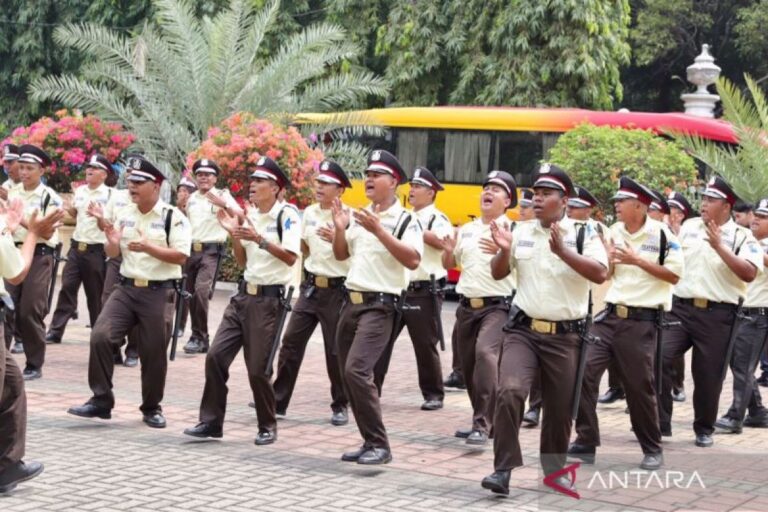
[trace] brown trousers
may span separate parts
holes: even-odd
[[[671,367],[672,377],[672,381],[673,389],[680,390],[684,388],[685,370],[685,360],[684,356],[676,358],[673,362]]]
[[[119,274],[122,258],[119,256],[115,258],[109,258],[106,262],[106,266],[104,284],[101,299],[103,308],[111,294],[118,286],[118,282]],[[127,357],[133,357],[138,358],[138,333],[136,328],[130,330],[127,336],[127,344],[125,352]],[[116,346],[114,351],[119,354],[120,346]]]
[[[493,421],[497,386],[499,358],[503,339],[502,329],[508,318],[509,307],[505,304],[495,304],[476,309],[462,305],[457,308],[456,317],[458,345],[462,367],[468,394],[473,408],[472,428],[489,434]]]
[[[46,350],[45,337],[45,317],[48,312],[47,300],[53,269],[53,257],[50,253],[46,255],[35,255],[29,273],[23,282],[18,285],[12,285],[6,282],[7,290],[14,300],[15,308],[15,319],[16,327],[23,342],[27,368],[42,369],[44,363]]]
[[[4,326],[4,344],[6,349],[10,349],[12,342],[13,344],[14,335],[18,335],[16,328],[15,317],[15,311],[7,308],[3,307],[2,316],[2,322]],[[11,300],[14,300],[13,296],[9,293]]]
[[[675,303],[669,316],[669,320],[682,322],[680,326],[672,326],[664,330],[663,339],[663,368],[662,391],[659,407],[660,424],[663,430],[670,428],[673,409],[673,401],[671,396],[672,380],[672,367],[676,358],[683,356],[688,349],[693,348],[691,370],[694,386],[693,397],[694,417],[693,428],[696,434],[712,434],[717,416],[720,395],[723,382],[720,378],[726,355],[728,341],[735,314],[735,305],[733,310],[721,308],[702,309],[689,304]]]
[[[4,470],[22,459],[25,452],[27,417],[27,403],[22,373],[11,354],[6,349],[5,344],[0,343],[0,471]],[[0,337],[2,337],[4,329],[0,322]]]
[[[103,249],[92,249],[82,252],[77,249],[77,242],[73,240],[63,269],[61,289],[58,296],[57,305],[49,329],[52,334],[61,337],[65,330],[67,323],[77,308],[77,297],[79,289],[82,282],[86,296],[91,327],[95,324],[101,310],[105,276],[106,272],[106,256]]]
[[[335,412],[346,410],[348,402],[343,387],[343,381],[337,355],[335,342],[337,325],[344,300],[344,287],[332,288],[316,288],[310,297],[306,298],[308,287],[302,283],[299,297],[293,309],[283,337],[278,359],[277,376],[273,384],[277,411],[286,411],[293,393],[308,341],[319,323],[322,331],[327,374],[331,385],[330,389],[332,400],[330,407]]]
[[[279,298],[256,296],[240,293],[230,299],[205,361],[205,384],[200,408],[199,421],[219,427],[222,427],[225,416],[228,388],[229,368],[242,347],[250,385],[254,399],[259,430],[275,431],[277,427],[275,412],[275,397],[269,378],[266,374],[266,366],[276,330],[281,307]]]
[[[451,340],[452,360],[451,365],[452,371],[463,378],[461,366],[460,355],[458,347],[457,326],[454,322],[454,327],[452,331]]]
[[[444,394],[440,357],[438,349],[438,329],[437,322],[441,321],[440,316],[442,308],[442,298],[438,298],[438,311],[435,312],[432,295],[427,287],[407,293],[406,304],[415,309],[406,309],[398,326],[394,326],[396,331],[391,342],[377,364],[375,370],[375,381],[380,395],[394,348],[394,343],[404,327],[407,327],[412,343],[415,355],[420,389],[425,400],[443,400]]]
[[[559,470],[564,466],[571,430],[571,409],[581,341],[576,333],[552,335],[538,334],[524,326],[517,326],[510,332],[505,332],[499,364],[498,391],[494,419],[494,464],[496,470],[509,470],[523,464],[519,438],[520,427],[525,408],[525,401],[535,377],[539,373],[541,380],[543,415],[541,424],[540,453],[542,468],[547,475]]]
[[[142,399],[141,412],[148,414],[161,411],[160,403],[163,399],[167,369],[167,348],[170,335],[170,324],[175,293],[173,289],[163,288],[138,288],[130,286],[118,286],[112,293],[103,308],[91,332],[88,380],[93,396],[89,402],[100,407],[112,409],[115,401],[113,392],[114,350],[122,344],[124,338],[131,330],[135,330],[138,338],[138,355],[141,365]]]
[[[622,319],[612,312],[599,323],[594,324],[592,332],[598,339],[596,343],[588,345],[587,357],[576,426],[577,436],[576,443],[587,446],[600,446],[600,436],[596,409],[600,381],[605,370],[613,364],[624,378],[623,383],[632,426],[644,454],[657,454],[662,452],[654,374],[656,343],[656,326],[653,320],[644,320]]]
[[[390,339],[394,325],[395,305],[377,303],[356,305],[346,302],[341,311],[337,331],[336,342],[340,367],[342,371],[345,390],[359,430],[367,448],[389,448],[388,437],[383,423],[379,396],[374,379],[374,368],[384,352]]]
[[[188,307],[191,320],[192,336],[207,343],[209,339],[208,324],[209,296],[215,275],[218,253],[214,248],[205,252],[192,252],[186,263],[184,271],[187,275],[186,288],[191,295]],[[186,326],[186,320],[182,323]]]

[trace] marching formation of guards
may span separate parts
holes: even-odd
[[[493,438],[494,471],[480,483],[494,493],[509,494],[511,470],[523,464],[519,429],[541,425],[540,456],[542,471],[564,489],[573,489],[573,476],[562,471],[568,458],[594,464],[601,441],[596,404],[626,399],[630,421],[643,456],[639,467],[652,471],[664,466],[662,438],[671,435],[673,402],[684,400],[684,354],[691,348],[695,446],[710,447],[715,428],[738,434],[745,427],[768,427],[768,411],[762,404],[755,373],[768,336],[768,199],[746,206],[723,179],[715,176],[704,189],[700,217],[685,197],[675,192],[667,197],[630,178],[622,176],[612,200],[617,220],[610,228],[592,217],[599,201],[558,166],[544,162],[535,173],[531,189],[519,190],[512,175],[495,169],[483,179],[479,217],[456,229],[434,203],[443,186],[430,170],[418,166],[410,177],[395,156],[381,149],[371,152],[363,181],[370,206],[353,211],[340,201],[351,180],[337,162],[323,160],[315,178],[315,202],[302,213],[283,199],[291,180],[273,159],[262,156],[250,171],[249,198],[242,208],[226,189],[215,188],[221,170],[213,160],[199,159],[177,187],[177,207],[159,199],[164,174],[141,154],[126,156],[125,191],[106,186],[115,176],[112,163],[97,152],[85,162],[85,182],[67,203],[40,181],[51,158],[37,146],[6,144],[2,156],[7,178],[0,190],[0,304],[4,342],[0,347],[0,494],[41,473],[41,463],[23,461],[26,424],[24,381],[41,378],[47,343],[61,343],[68,322],[76,312],[78,288],[83,284],[92,328],[87,378],[93,396],[67,412],[81,417],[109,419],[114,405],[113,380],[114,364],[141,365],[143,422],[156,429],[167,426],[162,409],[169,344],[172,357],[189,315],[191,334],[183,349],[187,354],[205,354],[205,381],[197,424],[183,433],[198,438],[222,438],[228,395],[229,368],[243,350],[258,426],[256,446],[277,441],[277,418],[287,414],[309,338],[320,324],[330,387],[331,425],[346,425],[351,411],[363,442],[340,459],[371,465],[390,463],[392,454],[380,402],[395,342],[405,327],[412,340],[424,412],[442,409],[446,387],[466,389],[473,410],[469,426],[454,433],[470,445],[485,445]],[[230,239],[233,257],[244,273],[211,341],[208,308]],[[439,350],[446,346],[441,317],[447,270],[459,266],[462,272],[455,291],[460,295],[452,337],[452,372],[443,380]],[[78,220],[68,254],[62,257],[57,230],[65,211]],[[719,395],[729,366],[733,375],[733,402],[718,420]],[[46,335],[44,319],[51,308],[58,262],[65,261],[57,304]],[[593,315],[593,291],[608,280],[605,309]],[[398,201],[397,186],[410,182],[409,211]],[[303,279],[292,306],[296,262],[303,262]],[[609,371],[609,390],[600,397],[598,387],[604,372]],[[23,372],[9,353],[25,354]],[[513,223],[506,211],[517,206],[520,218]]]

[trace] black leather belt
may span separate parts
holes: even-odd
[[[736,304],[721,302],[709,301],[711,300],[696,298],[684,298],[673,296],[673,304],[682,304],[691,305],[699,309],[723,309],[735,311],[737,307]]]
[[[73,239],[71,243],[71,249],[74,249],[78,252],[84,253],[87,252],[104,252],[104,244],[100,243],[96,244],[90,244],[82,242],[79,242]]]
[[[768,316],[768,307],[744,307],[742,310],[743,314],[750,316]]]
[[[192,252],[205,252],[211,249],[215,249],[218,251],[222,251],[226,249],[226,243],[210,242],[192,242],[191,247]]]
[[[469,307],[473,309],[479,309],[488,306],[500,304],[504,303],[509,304],[509,297],[503,296],[495,296],[475,298],[469,298],[462,296],[460,300],[460,304],[465,307]]]
[[[128,278],[120,275],[118,279],[119,285],[128,286],[136,288],[149,288],[153,289],[164,288],[174,288],[175,280],[162,280],[162,281]]]
[[[35,245],[34,256],[54,255],[54,248],[44,244],[39,243]],[[15,242],[15,247],[20,248],[23,244],[23,242]]]
[[[429,289],[431,284],[430,280],[420,280],[416,281],[410,281],[407,291],[418,291],[424,289]],[[439,290],[443,289],[446,282],[446,278],[442,278],[436,281],[436,285]]]
[[[373,304],[377,303],[386,304],[396,304],[400,300],[398,296],[393,294],[380,292],[363,292],[351,290],[347,290],[347,298],[349,302],[356,305],[363,304]]]
[[[285,287],[282,285],[259,285],[243,281],[239,283],[238,289],[239,293],[254,296],[258,296],[278,298],[283,298]]]
[[[304,283],[308,286],[314,286],[318,288],[338,288],[343,286],[345,281],[345,277],[330,277],[318,275],[305,270],[305,278]]]
[[[623,319],[629,319],[645,321],[656,321],[658,314],[658,310],[651,308],[625,306],[625,305],[606,303],[606,310],[610,313],[612,313]]]
[[[532,318],[524,313],[520,315],[519,323],[540,334],[551,334],[549,335],[560,334],[575,333],[579,332],[584,328],[585,319],[576,320],[558,321],[550,321]]]

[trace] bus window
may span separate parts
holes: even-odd
[[[490,132],[456,131],[446,131],[445,136],[445,154],[445,182],[466,183],[481,183],[491,169],[492,159],[492,137]]]
[[[494,167],[508,172],[513,175],[518,186],[528,187],[532,186],[532,177],[545,153],[544,143],[551,144],[550,136],[541,132],[495,132],[494,137],[496,141],[495,163]]]

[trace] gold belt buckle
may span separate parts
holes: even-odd
[[[485,303],[484,299],[482,298],[470,298],[469,300],[470,306],[474,309],[478,309],[484,307]]]
[[[203,243],[199,242],[193,242],[192,247],[194,252],[201,252],[203,249]]]
[[[315,285],[320,288],[328,288],[329,284],[328,277],[324,276],[315,276]]]
[[[706,299],[698,298],[694,298],[693,301],[693,305],[698,308],[705,309],[708,307],[708,302],[710,302]]]
[[[544,321],[545,320],[532,319],[531,324],[531,329],[535,332],[542,334],[554,334],[556,331],[556,325],[554,322]]]
[[[77,246],[77,250],[80,252],[84,252],[87,251],[88,245],[87,243],[79,242],[78,242]]]
[[[629,310],[627,306],[621,305],[616,305],[615,308],[616,315],[621,318],[624,319],[628,318],[629,312]]]
[[[246,293],[249,295],[253,295],[255,296],[259,294],[259,289],[258,285],[250,283],[246,283]]]
[[[350,302],[353,304],[358,305],[363,303],[363,294],[359,292],[354,291],[350,291],[349,294]]]
[[[149,286],[149,281],[145,279],[134,279],[134,286],[137,287],[141,288],[145,288]]]

